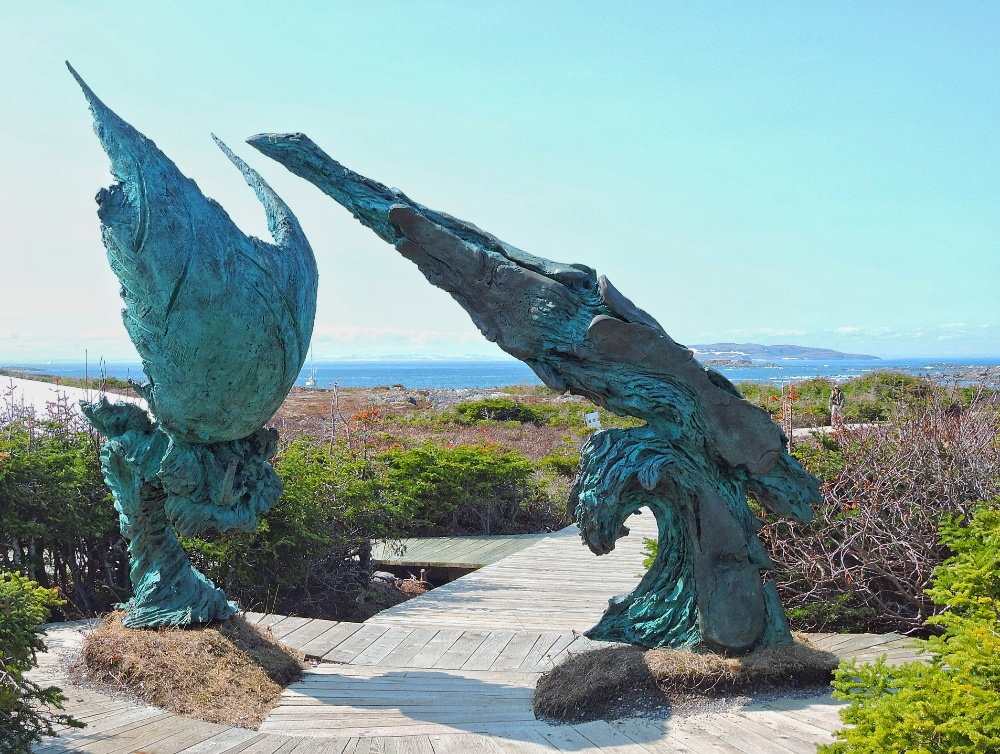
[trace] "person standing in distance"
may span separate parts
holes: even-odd
[[[835,428],[843,426],[842,411],[845,404],[845,396],[838,385],[834,385],[829,401],[829,408],[831,416],[831,427]]]

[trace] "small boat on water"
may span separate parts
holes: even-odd
[[[314,364],[312,349],[310,349],[310,373],[305,382],[305,387],[310,388],[317,388],[316,371]]]

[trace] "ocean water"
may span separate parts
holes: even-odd
[[[541,381],[525,364],[513,360],[443,360],[327,361],[314,363],[317,387],[332,387],[335,382],[343,387],[370,387],[400,384],[410,388],[490,388],[514,385],[538,385]],[[817,376],[842,381],[876,370],[889,370],[936,376],[966,367],[1000,366],[999,357],[959,357],[948,359],[937,357],[922,357],[868,361],[843,360],[837,361],[786,360],[747,367],[723,367],[718,370],[733,382],[748,381],[777,384],[791,381],[796,382]],[[119,363],[91,364],[58,362],[60,363],[0,364],[13,369],[69,377],[98,376],[102,374],[119,378],[144,379],[140,363]],[[312,368],[306,364],[295,385],[304,386]]]

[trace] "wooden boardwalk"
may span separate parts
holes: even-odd
[[[376,564],[420,568],[447,568],[476,569],[499,561],[545,538],[546,534],[529,534],[525,535],[410,538],[377,543],[373,546],[372,559]]]
[[[66,684],[61,653],[82,642],[82,625],[60,624],[49,628],[50,651],[41,658],[38,679],[62,684],[69,696],[68,711],[89,722],[86,730],[66,732],[35,750],[40,753],[69,752],[171,754],[308,754],[312,752],[339,754],[537,754],[541,752],[587,752],[613,754],[814,754],[816,743],[829,742],[840,723],[837,713],[840,705],[828,696],[775,699],[719,712],[657,720],[639,719],[556,726],[534,719],[531,694],[539,674],[567,656],[595,645],[579,634],[598,619],[609,597],[633,587],[641,570],[641,538],[652,535],[653,519],[647,514],[630,522],[633,532],[612,555],[596,558],[582,546],[573,528],[545,538],[500,561],[359,624],[247,613],[247,617],[284,643],[302,650],[315,664],[303,680],[290,686],[258,732],[203,723]],[[894,663],[916,658],[909,640],[895,635],[824,635],[814,635],[816,644],[840,656],[872,660],[885,652]]]
[[[633,590],[644,571],[643,539],[656,537],[656,522],[652,515],[647,512],[629,518],[630,535],[619,540],[615,551],[600,557],[593,555],[582,543],[577,526],[571,526],[544,538],[518,553],[376,615],[367,622],[379,625],[432,626],[439,628],[472,628],[489,631],[530,631],[550,633],[584,632],[599,620],[612,597]]]

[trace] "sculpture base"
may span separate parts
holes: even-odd
[[[762,583],[761,574],[773,567],[756,537],[756,519],[748,507],[745,477],[738,471],[710,463],[657,436],[649,427],[605,430],[592,435],[584,447],[574,493],[578,502],[576,513],[584,540],[597,555],[611,551],[618,538],[628,533],[623,521],[640,508],[648,508],[658,521],[657,553],[649,570],[631,593],[613,598],[600,622],[585,634],[589,639],[627,643],[649,648],[696,649],[737,656],[761,648],[792,644],[792,638],[773,580]]]
[[[194,534],[212,524],[217,528],[254,528],[259,513],[268,509],[281,493],[281,484],[264,459],[276,438],[265,429],[244,440],[190,448],[169,438],[140,408],[129,404],[111,404],[103,397],[98,403],[81,405],[90,423],[108,437],[101,450],[102,472],[114,498],[131,563],[132,599],[121,606],[127,614],[122,623],[131,628],[191,625],[227,620],[240,610],[218,587],[191,565],[174,528],[180,520],[184,533]]]
[[[136,590],[136,596],[127,602],[116,606],[126,612],[121,625],[131,628],[152,628],[212,623],[227,620],[241,611],[238,605],[228,600],[224,592],[189,564],[183,577],[171,579],[169,583],[161,583],[158,579],[159,574],[150,574],[151,579],[157,580],[151,586]]]

